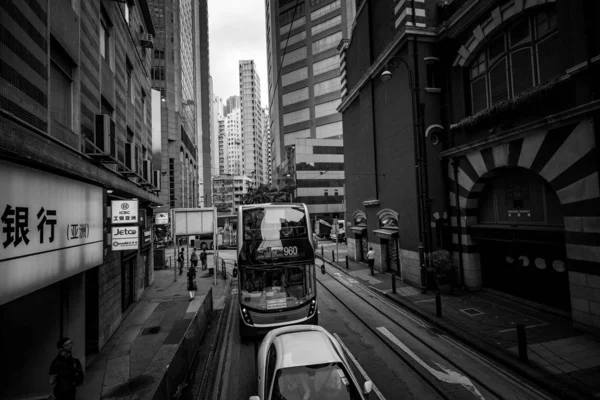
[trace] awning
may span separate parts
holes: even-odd
[[[398,236],[398,232],[397,230],[387,229],[377,229],[373,231],[374,234],[379,237],[385,239],[392,239]]]
[[[367,227],[365,226],[353,226],[355,227],[350,227],[350,228],[353,232],[361,234],[365,231],[366,231]]]

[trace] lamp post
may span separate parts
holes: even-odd
[[[415,67],[415,78],[413,81],[413,71],[408,62],[399,56],[393,56],[387,62],[385,69],[381,74],[381,79],[385,82],[392,78],[392,74],[388,67],[391,60],[396,59],[400,61],[407,69],[412,108],[413,128],[414,155],[415,161],[415,173],[417,196],[417,205],[419,236],[418,248],[420,265],[421,292],[425,293],[427,289],[427,268],[429,264],[429,258],[425,256],[430,252],[429,224],[428,219],[429,211],[429,200],[427,176],[426,149],[422,133],[422,111],[420,97],[420,90],[418,78],[418,69]]]

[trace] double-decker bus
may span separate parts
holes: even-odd
[[[316,288],[315,255],[312,239],[309,213],[305,203],[266,203],[240,206],[238,212],[238,247],[237,261],[238,269],[239,321],[241,336],[259,336],[276,327],[301,323],[318,325]]]

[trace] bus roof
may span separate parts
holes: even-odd
[[[241,205],[242,209],[247,210],[247,209],[264,208],[274,208],[276,207],[287,206],[304,207],[304,203],[297,203],[281,202],[278,202],[274,203],[267,203],[253,204],[249,204]]]

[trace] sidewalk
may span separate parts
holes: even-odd
[[[551,390],[562,398],[582,399],[589,398],[600,398],[600,338],[575,330],[570,320],[536,308],[522,301],[500,293],[487,291],[463,292],[451,295],[441,295],[442,317],[436,317],[435,291],[429,291],[424,295],[416,288],[396,279],[396,294],[392,290],[392,274],[376,272],[372,277],[366,263],[350,261],[347,270],[345,260],[333,263],[326,254],[325,261],[359,280],[448,334],[473,347],[480,352],[542,386]],[[516,324],[525,324],[528,348],[528,363],[518,359]]]
[[[132,307],[113,336],[99,354],[92,356],[86,367],[84,384],[77,390],[77,400],[126,399],[151,399],[160,384],[164,374],[176,355],[178,348],[197,313],[207,312],[209,314],[214,310],[222,309],[229,291],[231,280],[217,276],[217,286],[214,285],[214,276],[198,269],[196,281],[198,288],[195,299],[190,302],[187,287],[187,279],[188,261],[186,261],[183,274],[178,276],[175,283],[173,269],[154,270],[154,283]],[[208,266],[213,266],[213,255],[208,254]],[[206,325],[211,316],[207,314],[206,321],[199,321],[199,325]],[[212,288],[212,299],[204,299]],[[195,331],[187,333],[192,336]]]

